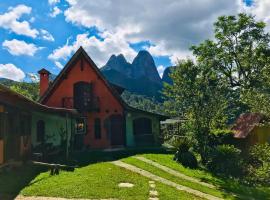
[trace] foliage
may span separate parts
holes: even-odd
[[[228,144],[232,143],[233,139],[233,134],[234,134],[232,130],[224,129],[214,129],[216,130],[211,130],[210,139],[210,145],[213,146],[224,144]]]
[[[154,98],[151,99],[151,98],[141,95],[140,95],[126,91],[124,91],[124,92],[122,95],[123,100],[128,104],[133,107],[143,110],[156,113],[164,113],[162,106],[163,105]]]
[[[270,39],[270,35],[265,30],[265,23],[260,21],[257,22],[254,17],[246,14],[240,14],[237,16],[221,16],[214,25],[215,29],[215,41],[207,40],[198,46],[192,46],[193,53],[196,57],[198,62],[212,68],[220,74],[220,78],[228,85],[230,98],[232,98],[230,109],[235,112],[234,115],[239,114],[240,110],[245,111],[246,105],[252,112],[261,112],[269,115],[270,99],[269,93],[270,57],[270,49],[269,45]]]
[[[215,173],[220,174],[235,176],[238,176],[242,174],[242,165],[243,161],[240,155],[241,151],[233,146],[234,145],[219,145],[214,148],[211,151],[209,155],[210,156],[208,160],[207,166],[209,170]]]
[[[264,144],[257,144],[252,147],[250,151],[250,159],[248,169],[248,175],[247,179],[249,183],[256,184],[270,185],[270,144],[266,143]]]
[[[32,100],[37,101],[39,98],[39,87],[38,83],[34,83],[20,82],[15,82],[10,86],[10,90],[11,89],[15,91]]]
[[[188,167],[192,169],[194,169],[198,167],[198,163],[196,158],[194,154],[191,152],[190,151],[184,152],[177,151],[177,153],[175,155],[175,159],[176,161],[181,163],[184,167]]]
[[[232,16],[223,16],[219,17],[217,22],[214,24],[215,30],[215,37],[216,41],[207,40],[198,46],[193,46],[192,49],[199,62],[212,67],[217,71],[221,73],[222,78],[225,78],[228,84],[232,87],[240,87],[247,88],[260,87],[268,79],[270,62],[270,51],[269,46],[270,38],[269,33],[264,32],[265,22],[256,22],[253,16],[245,14],[239,14],[238,17]]]
[[[186,135],[192,135],[197,143],[196,149],[200,154],[204,160],[207,148],[209,144],[210,130],[212,129],[223,128],[227,120],[225,113],[227,107],[226,90],[221,82],[217,73],[207,66],[197,65],[190,60],[181,61],[172,73],[170,74],[173,81],[173,85],[166,85],[164,92],[167,98],[167,103],[165,106],[172,104],[176,109],[168,112],[172,114],[176,113],[180,116],[186,119],[183,123],[186,130]]]
[[[178,140],[182,142],[180,142],[177,150],[174,157],[174,160],[181,163],[184,167],[188,167],[192,169],[193,169],[198,167],[198,163],[196,158],[194,154],[190,151],[189,152],[190,146],[190,142],[186,139],[181,139],[183,140]]]

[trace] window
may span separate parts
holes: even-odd
[[[45,139],[45,124],[43,120],[39,120],[37,123],[37,142],[41,142],[43,143]]]
[[[85,134],[86,130],[86,128],[85,119],[83,118],[77,118],[76,121],[76,133],[79,134]]]
[[[98,118],[96,118],[94,122],[94,127],[95,135],[95,139],[101,139],[101,120]]]
[[[79,110],[80,111],[89,111],[91,110],[92,92],[92,85],[91,83],[83,82],[78,82],[74,84],[74,89],[73,87],[74,93],[73,92],[74,104],[74,108]]]
[[[145,118],[138,118],[134,120],[133,121],[133,131],[134,135],[143,135],[152,134],[152,123],[151,119]]]

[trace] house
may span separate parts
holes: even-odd
[[[252,145],[259,143],[266,143],[266,142],[270,143],[270,126],[267,122],[267,118],[263,115],[259,113],[247,113],[240,115],[240,116],[236,121],[232,128],[232,129],[234,133],[234,137],[242,149],[247,149]]]
[[[41,97],[39,102],[45,106],[67,109],[75,109],[80,113],[80,117],[76,119],[76,129],[74,134],[71,139],[73,149],[78,150],[86,148],[90,148],[94,149],[124,146],[153,145],[160,145],[160,121],[165,119],[166,117],[156,114],[136,109],[131,107],[124,102],[120,96],[124,89],[108,82],[93,61],[87,54],[81,46],[68,62],[53,82],[49,84],[50,76],[50,72],[45,69],[39,70],[40,78],[40,93]]]
[[[29,156],[33,147],[34,147],[45,142],[51,142],[55,145],[60,145],[61,141],[60,134],[64,132],[64,138],[70,138],[73,130],[75,119],[78,113],[75,110],[63,108],[54,108],[43,105],[33,101],[19,94],[0,84],[0,165],[11,160],[16,160],[25,158]],[[56,137],[52,140],[47,136],[52,136],[55,132]],[[66,148],[69,148],[70,143],[66,142]]]

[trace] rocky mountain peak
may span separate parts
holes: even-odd
[[[134,78],[138,78],[145,77],[152,81],[156,82],[160,82],[161,80],[160,76],[159,75],[153,58],[149,52],[145,50],[141,50],[135,58],[132,63],[132,73],[134,77]]]

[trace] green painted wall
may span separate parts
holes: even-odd
[[[61,133],[66,132],[66,126],[67,128],[68,141],[70,141],[71,135],[72,134],[74,130],[74,120],[71,119],[73,118],[68,117],[67,120],[65,116],[59,116],[55,114],[51,114],[39,112],[33,112],[32,115],[32,128],[31,135],[32,143],[34,147],[40,144],[37,140],[37,122],[42,119],[45,123],[45,139],[48,143],[52,143],[55,146],[59,146],[61,143]]]
[[[137,145],[139,144],[136,144],[133,132],[133,120],[137,119],[138,118],[145,117],[151,119],[152,123],[152,131],[154,136],[155,144],[158,145],[159,145],[160,126],[160,122],[158,117],[153,115],[145,114],[147,113],[128,112],[126,115],[126,144],[128,147],[132,147]]]

